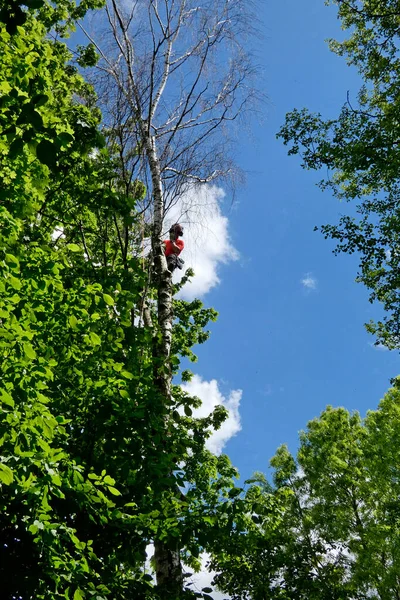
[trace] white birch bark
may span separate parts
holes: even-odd
[[[165,209],[164,202],[161,172],[154,138],[147,137],[145,141],[146,152],[148,159],[152,182],[153,196],[153,219],[152,248],[157,278],[158,314],[158,322],[162,337],[162,343],[160,349],[160,354],[166,361],[169,358],[172,338],[172,290],[171,275],[167,267],[167,263],[163,249],[162,236]],[[169,391],[170,385],[170,381],[167,386],[165,382],[165,389]]]
[[[154,138],[146,137],[145,144],[152,181],[153,197],[153,218],[152,249],[157,279],[157,316],[158,324],[161,334],[161,344],[155,348],[156,359],[161,359],[164,366],[168,364],[170,353],[172,337],[172,287],[171,274],[168,270],[161,237],[163,228],[164,216],[164,202],[161,173]],[[155,539],[155,550],[154,559],[156,567],[156,578],[157,584],[167,598],[171,592],[177,598],[183,586],[183,576],[179,545],[176,541],[174,549],[164,542]],[[155,376],[156,382],[162,394],[169,400],[171,391],[171,377],[169,368],[160,370]]]

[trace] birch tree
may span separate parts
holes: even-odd
[[[254,106],[255,94],[252,78],[255,72],[251,57],[245,47],[252,28],[249,3],[242,0],[220,0],[214,1],[172,0],[124,3],[110,0],[105,7],[106,23],[100,37],[109,41],[102,46],[88,31],[84,30],[101,57],[95,82],[107,123],[120,141],[123,174],[129,183],[139,177],[147,184],[148,192],[143,208],[151,213],[152,245],[158,279],[162,280],[167,269],[161,245],[164,219],[171,205],[193,186],[232,177],[235,171],[231,158],[232,124]],[[159,290],[159,321],[162,326],[163,354],[168,357],[171,340],[170,302],[165,296],[164,285]]]
[[[251,2],[240,0],[151,0],[144,2],[135,0],[131,3],[108,0],[99,36],[93,35],[89,27],[81,26],[99,57],[98,72],[94,82],[111,136],[119,144],[121,171],[128,195],[137,177],[146,183],[148,192],[142,207],[145,220],[150,223],[157,301],[156,324],[147,317],[147,323],[154,331],[154,358],[159,364],[154,376],[167,407],[170,403],[171,381],[170,355],[173,319],[172,283],[163,250],[162,239],[165,218],[172,205],[199,185],[233,178],[235,173],[232,157],[232,144],[235,122],[254,108],[257,97],[254,86],[255,66],[248,48],[249,37],[255,32]],[[158,585],[177,593],[182,587],[182,570],[179,554],[179,543],[161,542],[155,540],[155,558]]]
[[[203,447],[211,429],[217,429],[226,416],[221,406],[206,418],[196,419],[191,410],[200,402],[175,385],[168,406],[160,388],[152,331],[137,325],[144,279],[143,260],[133,248],[137,221],[115,167],[114,155],[102,146],[98,129],[101,113],[92,103],[92,90],[69,63],[71,57],[64,43],[49,38],[49,30],[76,16],[75,3],[61,0],[51,5],[42,0],[15,2],[12,11],[0,10],[0,118],[1,122],[0,293],[0,574],[3,598],[69,598],[156,599],[180,597],[182,585],[173,592],[153,586],[153,577],[144,571],[147,544],[152,540],[178,540],[187,565],[195,568],[199,554],[218,529],[226,497],[236,474],[226,456],[215,457]],[[180,356],[193,357],[192,346],[207,339],[206,323],[215,317],[215,310],[176,300],[171,361],[174,372],[178,370]],[[135,181],[131,201],[139,200],[144,186]],[[123,251],[125,240],[118,233],[128,226],[129,257]],[[152,304],[148,312],[153,319],[157,310]],[[186,496],[177,493],[177,486],[186,488]]]

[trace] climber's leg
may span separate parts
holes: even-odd
[[[168,269],[172,274],[175,269],[176,269],[177,265],[177,259],[178,259],[177,255],[173,254],[172,254],[167,257],[167,261]]]

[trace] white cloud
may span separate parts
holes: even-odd
[[[378,343],[370,342],[368,343],[370,347],[377,351],[389,351],[389,348],[387,347],[381,343]]]
[[[51,237],[53,241],[57,241],[62,238],[65,238],[64,231],[62,226],[57,226],[53,231],[51,234]]]
[[[222,214],[220,205],[225,194],[222,188],[212,185],[203,185],[190,188],[177,203],[169,208],[166,217],[165,226],[167,231],[173,222],[180,222],[184,228],[184,237],[185,247],[181,256],[185,262],[184,269],[190,267],[194,269],[195,276],[190,283],[185,285],[179,296],[188,300],[203,296],[220,282],[218,271],[219,266],[239,258],[239,254],[230,242],[228,230],[228,218]],[[174,279],[179,281],[183,271],[175,270]]]
[[[190,581],[194,584],[189,587],[195,591],[200,591],[206,587],[213,587],[211,583],[216,573],[212,571],[207,571],[206,565],[209,559],[209,554],[203,553],[201,556],[202,564],[202,568],[199,573],[195,573],[191,576]],[[224,594],[215,590],[211,594],[214,600],[223,600],[228,598],[227,594]]]
[[[302,285],[307,289],[311,290],[315,290],[317,287],[317,278],[313,277],[311,273],[307,273],[303,278],[301,281]]]
[[[223,405],[229,412],[229,417],[222,425],[219,430],[215,431],[207,441],[207,448],[212,452],[219,455],[228,441],[241,430],[239,407],[242,394],[242,390],[234,390],[230,391],[229,396],[225,397],[220,393],[217,380],[205,381],[198,375],[194,375],[190,382],[182,384],[182,388],[191,395],[199,397],[202,401],[202,406],[194,411],[194,416],[200,418],[208,416],[217,405]]]
[[[155,548],[154,543],[151,543],[146,546],[146,559],[144,567],[144,571],[146,574],[150,574],[154,577],[153,578],[155,582],[155,573],[153,569],[151,564],[151,560],[154,554]]]
[[[92,148],[88,155],[89,158],[93,160],[97,158],[98,157],[100,153],[99,149],[95,147],[96,148]]]

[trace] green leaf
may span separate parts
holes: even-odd
[[[48,102],[49,98],[50,97],[46,94],[38,94],[32,98],[32,103],[37,107],[38,107],[42,106]]]
[[[12,143],[9,148],[9,158],[13,159],[14,158],[18,155],[22,153],[24,145],[24,141],[20,138],[16,138]]]
[[[4,129],[4,133],[6,136],[8,143],[11,143],[14,139],[16,135],[16,127],[13,123],[13,125],[10,125],[5,131]]]
[[[11,407],[12,408],[14,408],[15,403],[12,397],[6,390],[2,389],[0,389],[0,396],[1,402]]]
[[[10,267],[15,268],[19,268],[19,261],[13,254],[7,253],[6,253],[5,257],[5,261]]]
[[[11,469],[9,467],[2,463],[0,463],[0,482],[6,485],[10,485],[13,481],[13,473]]]
[[[73,600],[84,600],[85,597],[81,589],[79,588],[77,588],[74,593]]]
[[[121,495],[121,491],[120,493],[115,487],[109,486],[108,487],[109,492],[115,496],[119,496]]]
[[[67,245],[67,249],[71,251],[72,252],[77,252],[81,251],[81,250],[80,246],[74,243],[71,243]]]
[[[229,490],[228,494],[230,498],[233,498],[238,496],[244,491],[240,488],[233,488]]]
[[[57,486],[61,486],[62,484],[60,476],[57,473],[53,475],[52,474],[51,479],[52,483]]]
[[[184,408],[185,415],[189,417],[192,416],[192,410],[189,406],[185,405]]]
[[[114,300],[111,296],[107,294],[103,294],[103,298],[106,303],[106,304],[111,306],[114,305]]]
[[[21,289],[21,281],[17,278],[13,276],[9,275],[8,280],[8,281],[14,289],[19,290]]]
[[[55,167],[57,160],[57,148],[53,143],[48,140],[42,140],[38,145],[36,149],[36,155],[40,162],[50,167]]]
[[[33,360],[37,357],[36,353],[31,344],[27,343],[26,342],[23,346],[24,352],[27,357],[32,360]]]
[[[102,344],[101,343],[101,338],[94,332],[90,332],[89,336],[91,341],[94,346]]]
[[[125,370],[122,370],[121,372],[121,376],[127,379],[131,380],[135,377],[131,373]]]
[[[70,325],[72,329],[77,329],[78,321],[78,320],[74,315],[70,315],[70,316],[68,320]]]
[[[27,6],[32,9],[36,8],[40,8],[44,4],[45,0],[25,0],[24,3]]]
[[[61,132],[57,137],[57,141],[58,145],[63,146],[61,147],[66,146],[71,143],[74,139],[72,135],[70,133],[66,132]]]
[[[43,119],[41,115],[38,111],[34,110],[29,114],[29,115],[27,120],[32,127],[37,131],[35,132],[39,132],[43,131],[44,126],[43,123]],[[47,141],[48,140],[44,140],[42,141],[48,143],[46,144],[51,144],[53,147],[53,157],[48,157],[52,160],[55,159],[55,149],[52,143]],[[43,142],[40,142],[39,147],[40,145]],[[41,159],[38,156],[39,160]],[[43,162],[45,161],[40,161]]]

